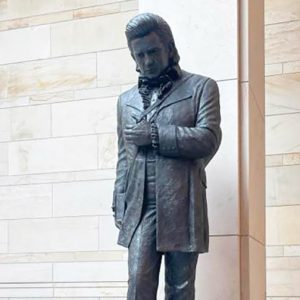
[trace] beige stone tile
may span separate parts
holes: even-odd
[[[75,90],[75,99],[78,100],[89,99],[98,98],[96,99],[102,98],[106,98],[120,95],[121,94],[121,90],[120,86],[108,86],[108,87],[89,89]]]
[[[268,24],[284,22],[287,22],[300,19],[300,9],[298,0],[266,0],[265,3],[265,23]]]
[[[299,233],[300,229],[300,221],[299,217],[300,211],[300,206],[269,207],[267,208],[266,213],[267,238],[267,245],[295,245],[300,244],[300,237]]]
[[[295,164],[299,165],[300,163],[300,153],[290,153],[292,154],[287,154],[283,155],[283,164],[286,165],[297,165]]]
[[[54,262],[64,262],[62,263],[71,262],[76,262],[80,261],[82,262],[86,262],[111,261],[126,261],[126,254],[125,249],[121,251],[84,251],[78,252],[74,251],[70,252],[58,252],[30,253],[0,253],[0,263],[25,263],[32,262],[30,263]]]
[[[266,117],[266,132],[268,133],[266,136],[266,154],[268,155],[284,153],[291,153],[300,152],[300,148],[299,137],[298,133],[300,130],[300,113],[296,113],[294,114],[289,114],[269,116]]]
[[[1,20],[2,18],[5,14],[7,9],[7,4],[8,6],[7,0],[0,0],[0,16]]]
[[[292,246],[284,246],[284,256],[293,256],[300,257],[300,246],[298,245],[294,245]]]
[[[161,15],[171,26],[181,59],[181,67],[192,72],[204,74],[215,79],[230,79],[237,78],[238,63],[237,54],[237,43],[238,39],[237,34],[238,33],[237,26],[237,12],[236,1],[231,0],[225,1],[220,0],[212,1],[204,1],[192,0],[188,2],[191,9],[187,9],[187,2],[183,0],[175,1],[171,0],[155,1],[139,0],[139,12],[152,12]]]
[[[121,7],[121,11],[127,11],[134,10],[138,10],[139,6],[138,0],[134,0],[130,1],[125,1],[120,3]]]
[[[43,24],[47,24],[65,21],[74,19],[73,18],[73,11],[61,11],[63,12],[58,12],[50,14],[43,15],[31,17],[26,19],[28,22],[30,26],[38,25]]]
[[[3,176],[8,175],[8,143],[0,143],[0,176]]]
[[[298,96],[300,92],[300,73],[296,74],[287,74],[275,76],[268,77],[265,79],[266,87],[266,115],[289,113],[294,112],[300,112],[300,105]]]
[[[0,66],[0,73],[4,72],[4,83],[2,88],[2,94],[7,97],[12,97],[54,92],[80,88],[90,88],[96,86],[96,54],[86,54],[88,55],[73,56],[54,59],[22,63],[23,64],[14,64],[7,66],[7,70]]]
[[[88,136],[86,137],[76,137],[66,138],[50,139],[30,141],[14,142],[9,145],[9,175],[17,175],[35,173],[43,173],[58,172],[97,169],[97,136]]]
[[[105,180],[101,181],[87,181],[53,184],[53,216],[69,216],[92,215],[111,215],[112,213],[111,207],[112,201],[113,180]]]
[[[111,287],[96,288],[92,287],[86,288],[78,288],[70,287],[68,288],[55,288],[54,291],[54,295],[58,297],[69,297],[67,298],[68,300],[70,296],[73,297],[88,297],[88,299],[91,297],[100,296],[102,300],[103,298],[101,297],[109,297],[111,300],[110,296],[117,297],[125,297],[126,295],[127,289],[123,287],[117,287],[109,288]]]
[[[6,4],[5,9],[0,16],[0,20],[21,18],[29,16],[47,14],[55,12],[60,12],[65,10],[69,10],[96,5],[98,0],[78,0],[74,1],[66,0],[51,0],[51,3],[47,0],[9,0]]]
[[[121,281],[127,281],[127,262],[88,262],[62,263],[58,263],[54,264],[53,268],[54,276],[53,280],[56,282],[66,282],[105,281],[110,281],[114,282]]]
[[[59,22],[63,21],[72,20],[73,18],[73,11],[61,11],[63,12],[58,12],[50,14],[36,16],[30,17],[21,18],[4,21],[0,21],[0,31],[3,31],[12,29],[16,29],[30,26],[41,25]]]
[[[51,288],[25,288],[19,287],[21,288],[10,288],[0,289],[0,296],[2,300],[2,297],[18,297],[20,299],[19,297],[25,297],[27,298],[22,298],[24,299],[28,299],[27,297],[35,297],[40,297],[40,299],[44,299],[44,297],[51,297],[53,294],[53,289]]]
[[[11,139],[11,113],[9,109],[1,109],[0,112],[0,141],[7,141]]]
[[[267,206],[272,206],[293,205],[300,204],[299,194],[300,192],[299,180],[300,172],[300,165],[296,165],[294,166],[286,166],[270,168],[267,168],[266,173],[266,202]]]
[[[196,284],[196,299],[214,299],[235,300],[240,299],[239,274],[239,241],[237,237],[230,236],[232,237],[211,237],[210,242],[210,250],[208,254],[204,254],[199,256],[197,267]],[[218,284],[218,288],[215,287],[216,282],[223,284]]]
[[[37,298],[27,298],[29,297],[23,298],[19,298],[20,297],[16,298],[11,298],[6,300],[37,300]],[[58,298],[54,297],[48,298],[43,297],[41,300],[60,300],[63,298]],[[68,296],[67,300],[88,300],[85,298],[78,298],[80,297],[73,298],[69,298]],[[89,298],[89,300],[100,300],[100,298]],[[3,300],[2,298],[1,300]],[[125,298],[124,300],[126,300]]]
[[[22,28],[30,26],[29,25],[29,20],[26,18],[22,19],[16,19],[4,21],[0,21],[0,31],[4,31],[12,29]]]
[[[138,74],[135,70],[136,67],[134,61],[130,55],[130,51],[126,48],[127,49],[122,49],[118,50],[101,52],[97,54],[98,70],[98,86],[105,86],[126,84],[134,82],[137,82]]]
[[[97,51],[114,49],[126,47],[126,40],[124,32],[126,24],[133,15],[133,12],[125,12],[125,13],[105,15],[100,17],[90,18],[61,23],[52,25],[51,30],[51,52],[53,56],[57,56],[91,52]]]
[[[235,234],[239,232],[238,184],[238,168],[237,164],[238,144],[238,122],[237,113],[238,109],[237,96],[237,81],[228,81],[219,83],[220,93],[222,95],[220,99],[221,103],[221,107],[223,139],[220,148],[215,156],[209,164],[207,168],[207,196],[210,225],[210,232],[212,235]],[[223,176],[225,170],[229,176]],[[225,161],[224,157],[228,158]]]
[[[79,19],[84,18],[95,17],[110,14],[116,13],[120,12],[120,4],[118,3],[114,3],[112,4],[101,6],[95,6],[86,8],[78,9],[73,12],[74,18],[75,19]]]
[[[100,170],[96,169],[94,170],[71,171],[63,172],[47,173],[29,174],[10,176],[0,176],[0,186],[7,186],[25,184],[37,184],[69,182],[79,181],[108,180],[115,180],[115,169],[104,169]]]
[[[277,63],[279,64],[266,64],[265,67],[265,76],[269,76],[281,74],[283,73],[283,64],[281,63]]]
[[[21,29],[17,30],[13,30],[0,32],[0,42],[1,46],[0,59],[0,63],[3,64],[18,62],[37,59],[48,58],[50,55],[50,26],[40,26],[38,27]]]
[[[300,61],[291,61],[293,62],[289,62],[283,63],[283,73],[293,73],[300,72]]]
[[[50,106],[46,105],[39,105],[37,106],[23,107],[11,109],[10,111],[11,117],[11,132],[13,140],[26,139],[30,139],[50,137],[51,133],[51,117]]]
[[[6,221],[1,221],[0,224],[0,254],[8,252],[8,222]]]
[[[0,187],[0,219],[14,219],[25,218],[46,217],[50,217],[52,214],[52,189],[51,185],[30,185],[24,186]]]
[[[120,3],[125,2],[129,0],[127,0],[97,0],[98,5],[110,4],[111,3],[122,2]]]
[[[265,53],[266,63],[269,64],[300,60],[300,42],[299,38],[300,25],[300,21],[294,21],[296,22],[282,23],[266,26],[265,35]]]
[[[23,282],[29,282],[33,283],[38,282],[48,282],[52,280],[52,264],[48,263],[33,263],[11,264],[4,264],[6,263],[2,264],[1,263],[0,282],[10,283]]]
[[[266,167],[278,166],[282,166],[283,164],[283,155],[267,155],[266,158]]]
[[[112,98],[98,99],[92,100],[78,101],[65,103],[53,104],[52,109],[52,128],[53,136],[64,136],[82,134],[86,134],[106,132],[114,132],[116,129],[116,97]]]
[[[96,282],[92,282],[94,288],[95,287],[127,287],[127,283],[124,281],[98,281]],[[54,287],[77,287],[89,287],[91,286],[91,282],[87,281],[83,281],[81,282],[56,282],[54,285]]]
[[[9,80],[9,74],[8,70],[9,66],[3,65],[5,66],[0,66],[0,98],[6,98],[8,96],[7,93],[7,87]]]
[[[277,297],[267,297],[267,300],[300,300],[300,297],[279,297],[275,296]]]
[[[284,256],[284,247],[282,246],[267,246],[266,249],[266,256],[269,257],[280,257]]]
[[[9,251],[12,253],[33,252],[46,252],[69,251],[94,251],[98,249],[98,217],[70,217],[68,218],[40,219],[29,219],[10,221],[9,228]]]
[[[65,91],[53,93],[39,94],[28,96],[29,101],[28,102],[29,105],[34,104],[47,104],[61,102],[69,101],[73,101],[75,97],[75,91],[71,91]]]
[[[100,217],[99,228],[99,250],[111,251],[120,250],[120,251],[124,249],[124,248],[118,245],[117,246],[117,242],[119,231],[116,227],[114,223],[114,218],[111,216],[102,216]]]
[[[103,298],[102,296],[101,300],[106,300],[104,299],[109,300],[126,300],[126,298],[119,298],[121,297],[115,298]],[[158,298],[159,300],[161,299],[159,298]]]
[[[23,96],[25,97],[20,97],[4,98],[0,99],[0,107],[1,109],[14,107],[25,106],[29,105],[29,97],[27,96]]]
[[[299,258],[290,258],[268,258],[267,263],[267,288],[269,296],[283,297],[287,295],[292,297],[300,295],[300,274],[299,267],[300,263]]]
[[[101,169],[111,168],[115,168],[116,167],[117,159],[117,135],[115,134],[100,134],[98,138],[98,167]]]

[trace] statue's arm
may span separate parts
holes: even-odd
[[[214,80],[208,79],[205,83],[202,92],[200,87],[196,92],[195,96],[198,103],[197,111],[197,115],[195,127],[183,127],[172,125],[161,125],[157,124],[158,129],[159,149],[159,153],[164,156],[190,158],[205,158],[208,160],[215,154],[220,144],[222,135],[220,125],[221,118],[220,114],[219,91],[217,84]]]
[[[113,199],[112,208],[115,220],[116,226],[120,228],[123,216],[125,201],[124,197],[125,193],[126,182],[127,168],[128,168],[127,163],[126,152],[125,148],[123,135],[122,118],[122,112],[121,99],[119,97],[117,107],[117,125],[118,147],[118,157],[116,171],[116,177],[114,186]]]

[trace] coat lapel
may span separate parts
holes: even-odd
[[[160,111],[166,107],[171,105],[177,102],[184,100],[192,96],[192,90],[183,88],[181,88],[192,75],[188,73],[183,71],[183,73],[181,79],[177,80],[174,84],[171,90],[161,99],[161,103],[158,107],[156,114]],[[139,121],[142,119],[144,110],[143,107],[143,101],[141,95],[140,95],[137,87],[135,87],[132,92],[129,103],[125,104],[129,107],[136,111],[136,112],[135,116],[138,117]],[[181,87],[180,89],[177,88]]]
[[[186,89],[181,86],[193,75],[187,73],[183,71],[183,75],[181,79],[175,82],[173,87],[170,91],[170,92],[165,95],[163,99],[164,99],[161,105],[158,110],[159,111],[166,107],[190,97],[192,95],[192,91],[190,89]],[[177,88],[181,87],[181,89]]]

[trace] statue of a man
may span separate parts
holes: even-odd
[[[165,299],[174,300],[192,300],[195,296],[194,280],[198,254],[208,251],[209,238],[206,193],[206,181],[205,168],[218,149],[221,140],[219,94],[216,82],[208,77],[189,73],[179,68],[179,57],[170,28],[166,21],[157,15],[147,13],[138,15],[127,24],[126,33],[129,48],[139,74],[138,84],[120,96],[118,102],[117,130],[118,134],[118,159],[113,204],[115,223],[119,230],[118,244],[129,248],[129,283],[127,300],[156,300],[160,265],[163,254],[165,258]]]

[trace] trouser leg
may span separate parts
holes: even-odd
[[[145,212],[139,225],[134,235],[129,248],[129,255],[128,259],[129,271],[129,284],[127,296],[127,300],[156,300],[159,277],[159,273],[162,253],[156,251],[156,213],[155,209],[148,208]]]
[[[195,277],[198,254],[194,252],[190,253],[186,252],[165,252],[165,300],[195,300]]]

